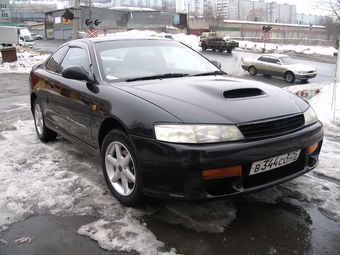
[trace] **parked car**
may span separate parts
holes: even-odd
[[[44,38],[40,35],[33,33],[31,33],[32,38],[35,40],[40,40]]]
[[[159,33],[155,35],[158,37],[163,38],[174,39],[172,35],[173,34],[163,33]]]
[[[254,76],[259,73],[260,74],[283,77],[288,83],[293,83],[296,79],[301,80],[307,81],[309,79],[313,78],[318,74],[315,68],[299,63],[288,55],[280,54],[264,54],[254,58],[247,58],[243,60],[242,67],[246,71],[248,71],[250,75]]]
[[[85,38],[87,37],[87,33],[82,31],[77,31],[77,38],[75,39],[80,39]],[[67,41],[73,40],[73,35],[71,31],[71,35],[67,38]]]
[[[323,140],[323,125],[318,119],[313,109],[306,101],[287,91],[271,85],[229,77],[220,69],[218,61],[210,61],[191,48],[175,40],[153,37],[118,36],[87,38],[66,42],[42,63],[32,67],[29,78],[29,92],[36,133],[41,141],[46,142],[56,139],[57,134],[77,144],[81,148],[101,157],[104,178],[114,197],[126,206],[139,206],[145,196],[171,199],[192,200],[220,199],[261,190],[293,179],[308,172],[316,167]]]

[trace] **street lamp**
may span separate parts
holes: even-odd
[[[308,46],[310,46],[310,42],[311,36],[312,26],[313,26],[311,22],[309,26],[308,40]]]

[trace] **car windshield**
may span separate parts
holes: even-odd
[[[290,57],[286,56],[287,57],[280,57],[280,59],[284,65],[289,65],[295,64],[299,63]]]
[[[32,36],[24,36],[26,42],[33,42],[34,40]]]
[[[219,69],[213,64],[195,51],[188,47],[174,40],[164,40],[142,39],[140,40],[120,40],[101,42],[95,44],[96,51],[98,58],[98,62],[103,79],[109,82],[120,81],[132,81],[140,79],[147,80],[148,78],[153,79],[157,78],[161,79],[176,78],[192,75],[197,75],[207,73],[214,73],[218,74]]]

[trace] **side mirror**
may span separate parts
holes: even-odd
[[[94,77],[92,76],[81,66],[76,65],[72,65],[67,67],[63,70],[62,75],[64,78],[78,80],[83,80],[89,82],[94,82]]]
[[[221,68],[221,63],[219,61],[215,60],[211,60],[212,63],[219,68]]]

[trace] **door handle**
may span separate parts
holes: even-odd
[[[49,82],[49,86],[50,88],[54,88],[55,84],[53,82]]]

